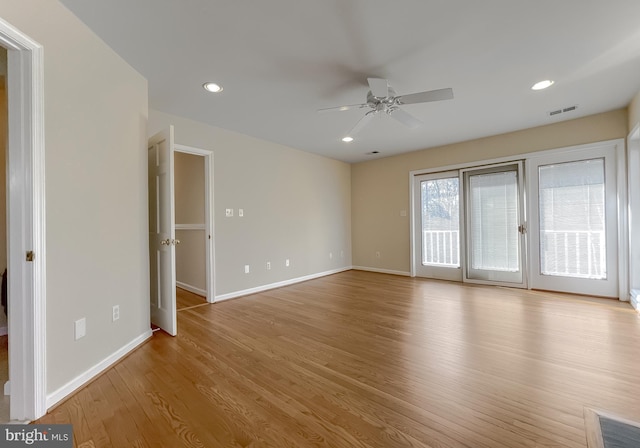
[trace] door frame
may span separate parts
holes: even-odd
[[[520,159],[508,162],[504,162],[463,169],[460,170],[462,199],[461,200],[461,216],[462,228],[464,229],[465,249],[464,263],[462,266],[463,271],[462,282],[469,283],[503,286],[528,289],[529,287],[529,251],[526,232],[519,232],[518,237],[518,242],[520,265],[520,269],[522,277],[521,282],[512,282],[504,280],[489,280],[473,278],[469,278],[470,265],[470,255],[471,227],[468,221],[470,214],[470,205],[469,184],[468,180],[469,173],[498,172],[500,168],[516,167],[518,192],[518,221],[526,230],[527,224],[527,214],[525,172],[524,160]]]
[[[640,123],[636,123],[627,137],[627,190],[629,205],[628,209],[629,213],[627,223],[627,230],[625,233],[629,241],[627,258],[628,260],[627,272],[628,276],[627,283],[630,301],[632,305],[636,310],[640,311],[640,268],[640,242],[632,237],[632,233],[634,229],[638,229],[640,222],[640,207],[636,206],[640,203],[640,197],[636,198],[633,193],[633,189],[640,181]],[[634,268],[638,274],[632,275]],[[637,187],[635,195],[639,195],[638,191]]]
[[[550,151],[546,151],[531,155],[527,160],[527,189],[529,193],[529,216],[532,221],[530,226],[529,251],[531,257],[530,270],[530,277],[532,286],[540,281],[541,274],[533,271],[539,269],[540,264],[539,251],[539,231],[538,224],[533,222],[539,219],[538,210],[538,192],[534,187],[537,181],[537,165],[551,159],[553,163],[559,163],[599,158],[605,159],[605,180],[608,172],[616,176],[616,184],[609,187],[615,190],[616,202],[606,201],[607,214],[615,214],[617,221],[615,225],[607,224],[607,247],[615,245],[617,254],[612,260],[607,255],[608,272],[615,272],[611,280],[617,292],[617,298],[622,301],[629,301],[628,284],[628,237],[626,229],[627,217],[627,197],[624,138],[610,141],[582,145]],[[556,277],[549,280],[557,285],[557,292],[580,293],[565,286],[571,283],[571,277]],[[582,292],[588,294],[598,296],[610,296],[598,287],[590,287],[588,292]],[[611,232],[616,232],[615,238],[611,237]]]
[[[209,236],[206,241],[205,264],[206,276],[206,301],[209,303],[215,303],[215,264],[214,212],[214,195],[212,191],[214,170],[213,151],[193,147],[179,144],[174,144],[174,151],[204,157],[205,173],[205,234]]]
[[[411,209],[412,255],[411,276],[425,276],[428,272],[428,278],[455,281],[462,281],[463,277],[463,267],[465,260],[465,239],[462,233],[463,226],[462,222],[464,215],[462,208],[460,206],[459,217],[459,232],[458,253],[459,267],[422,266],[422,254],[423,236],[421,227],[422,223],[422,199],[420,189],[421,182],[431,180],[457,178],[459,183],[459,200],[462,200],[462,177],[459,170],[453,170],[451,171],[440,171],[431,173],[419,174],[412,177]],[[420,245],[421,249],[416,251],[413,246],[414,241]]]
[[[8,69],[8,164],[8,267],[8,299],[11,312],[8,318],[9,344],[9,364],[10,420],[35,420],[46,413],[46,284],[45,180],[44,95],[43,47],[26,35],[0,18],[0,44],[7,49]],[[27,250],[36,254],[32,262],[26,262]]]

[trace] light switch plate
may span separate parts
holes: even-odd
[[[78,340],[86,335],[86,318],[82,318],[80,319],[75,321],[74,324],[74,334],[75,340]]]
[[[228,217],[233,217],[233,209],[226,209],[226,211],[225,216]]]

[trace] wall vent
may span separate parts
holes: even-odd
[[[572,105],[574,106],[570,106],[563,108],[551,111],[547,114],[551,117],[565,113],[571,112],[576,110],[579,107],[576,105]]]

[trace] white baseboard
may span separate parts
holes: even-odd
[[[176,281],[176,285],[180,288],[192,293],[206,297],[208,293],[204,290],[190,285],[182,282]]]
[[[152,336],[152,331],[149,329],[139,336],[100,362],[52,393],[47,395],[46,405],[47,411],[55,405],[80,388],[117,362],[147,340]]]
[[[4,336],[8,334],[8,328],[5,324],[5,326],[0,327],[0,336]]]
[[[640,290],[635,289],[631,291],[630,298],[631,305],[638,311],[640,311]]]
[[[411,276],[410,272],[390,270],[371,267],[355,266],[352,267],[353,271],[354,270],[366,271],[380,273],[395,275],[404,276]]]
[[[348,266],[342,268],[309,275],[270,284],[225,294],[215,296],[215,302],[223,301],[261,292],[286,286],[314,279],[342,272],[347,271],[352,269],[352,267]]]

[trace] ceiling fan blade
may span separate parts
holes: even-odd
[[[387,98],[389,95],[389,87],[388,80],[384,79],[374,78],[368,78],[368,82],[371,92],[374,97],[383,98]]]
[[[453,90],[450,88],[428,91],[405,95],[400,96],[396,97],[397,104],[411,104],[427,102],[438,101],[453,99]]]
[[[366,103],[364,104],[347,105],[336,107],[335,107],[319,109],[316,111],[322,113],[327,112],[334,112],[345,111],[354,109],[358,109],[366,107],[369,107]]]
[[[347,136],[353,137],[357,135],[373,118],[376,114],[372,111],[368,113],[357,122],[355,126],[351,129]]]
[[[406,126],[410,128],[416,128],[422,125],[424,123],[409,113],[399,108],[397,108],[391,112],[390,116]]]

